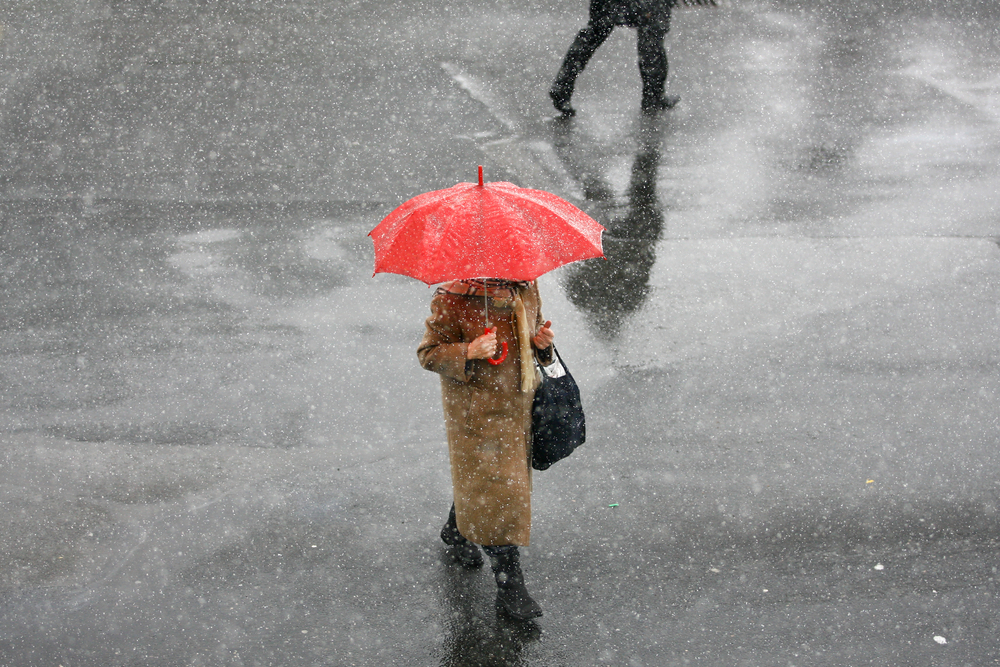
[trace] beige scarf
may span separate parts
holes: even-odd
[[[531,325],[527,320],[524,306],[519,289],[515,294],[513,305],[517,331],[520,355],[521,389],[523,393],[532,393],[537,387],[540,379],[535,365],[532,341]]]

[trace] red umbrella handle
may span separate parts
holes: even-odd
[[[508,354],[508,343],[505,341],[501,341],[501,355],[499,358],[493,357],[486,360],[493,365],[498,365],[502,363],[506,358]],[[491,328],[487,327],[485,331],[487,334],[491,332]]]
[[[498,365],[502,363],[506,358],[508,353],[508,343],[504,341],[501,342],[502,350],[500,358],[487,358],[488,362],[493,365]]]

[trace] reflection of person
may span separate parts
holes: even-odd
[[[628,194],[629,211],[625,216],[607,222],[603,242],[606,261],[584,263],[577,266],[567,279],[566,290],[568,299],[590,315],[598,331],[609,338],[616,336],[625,317],[639,308],[646,298],[651,270],[655,262],[655,245],[662,234],[665,219],[656,198],[656,176],[660,155],[660,141],[659,124],[651,120],[640,131],[640,148],[634,160]]]
[[[540,628],[532,621],[525,622],[500,614],[486,615],[483,610],[475,607],[475,596],[469,594],[469,580],[463,574],[453,570],[445,573],[445,577],[439,590],[443,593],[442,605],[444,612],[442,619],[443,637],[440,667],[465,667],[512,666],[525,664],[525,650],[529,644],[540,638]]]
[[[569,49],[549,93],[555,107],[566,116],[576,115],[570,103],[577,77],[603,42],[608,38],[616,26],[636,27],[638,41],[638,61],[642,84],[642,111],[649,113],[671,108],[679,101],[679,97],[665,95],[664,91],[668,70],[668,61],[663,42],[670,25],[671,9],[675,0],[590,0],[588,24],[577,35]]]
[[[523,620],[540,616],[543,611],[527,592],[519,561],[519,547],[529,545],[531,518],[531,469],[530,464],[531,404],[540,378],[534,360],[545,366],[552,362],[553,331],[541,317],[538,284],[490,279],[486,281],[457,281],[438,288],[431,302],[431,316],[425,321],[426,330],[417,352],[422,367],[440,374],[453,484],[453,506],[441,535],[456,560],[466,567],[480,567],[483,562],[477,543],[488,553],[496,580],[498,603],[510,614]],[[501,363],[489,363],[504,346],[508,353]]]

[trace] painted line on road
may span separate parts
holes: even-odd
[[[519,129],[518,124],[512,119],[500,111],[501,105],[490,92],[487,86],[472,76],[464,72],[454,63],[444,62],[440,66],[455,82],[461,88],[474,100],[482,104],[490,111],[491,115],[509,131],[516,133]]]

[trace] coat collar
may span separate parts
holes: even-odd
[[[490,297],[491,305],[495,307],[504,308],[513,307],[515,298],[524,290],[528,289],[532,283],[528,282],[510,281],[495,279],[482,280],[478,279],[459,280],[444,284],[436,291],[445,293],[478,297],[482,298],[486,293]]]

